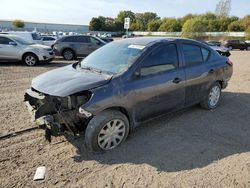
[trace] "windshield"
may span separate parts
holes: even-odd
[[[138,58],[142,51],[145,46],[137,45],[132,45],[127,43],[121,42],[112,42],[100,48],[92,53],[83,60],[82,59],[81,66],[83,68],[90,68],[97,69],[102,71],[109,72],[115,74],[119,73],[125,70]]]
[[[33,44],[19,37],[15,36],[13,37],[12,37],[15,41],[23,45],[30,45]]]

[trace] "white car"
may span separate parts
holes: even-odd
[[[43,45],[50,46],[51,48],[54,43],[55,43],[56,39],[54,37],[48,36],[43,36],[41,39]]]
[[[32,44],[17,36],[13,35],[0,34],[0,60],[17,61],[22,61],[28,66],[33,66],[40,62],[44,61],[47,62],[51,61],[55,56],[55,55],[52,48],[44,45],[38,44]]]
[[[39,33],[35,32],[19,31],[10,31],[8,32],[0,33],[1,34],[6,34],[19,36],[21,38],[30,43],[33,43],[42,44],[41,37]]]

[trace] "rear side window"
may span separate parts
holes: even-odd
[[[186,66],[190,66],[202,63],[203,61],[203,56],[201,50],[201,48],[199,46],[195,45],[188,44],[184,44],[182,45],[184,57],[186,65]]]
[[[80,36],[76,37],[76,39],[77,41],[75,42],[88,43],[88,37],[84,36]]]
[[[175,69],[178,67],[178,56],[177,49],[175,44],[170,44],[166,45],[164,44],[159,47],[146,57],[147,58],[143,60],[141,68],[141,76],[144,76],[151,75]]]
[[[205,61],[207,61],[209,57],[210,53],[210,51],[204,48],[201,48],[201,50],[204,62]]]
[[[5,37],[0,37],[0,44],[7,45],[10,43],[8,42],[13,42],[13,41]]]
[[[68,36],[70,37],[66,37],[61,41],[66,42],[76,42],[76,37],[72,36]]]
[[[46,41],[51,41],[56,40],[54,38],[50,37],[43,37],[43,39],[41,40]]]
[[[39,34],[35,33],[31,33],[33,40],[40,40],[41,38]]]

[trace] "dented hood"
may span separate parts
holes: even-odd
[[[32,88],[33,88],[40,92],[54,96],[58,96],[63,97],[82,91],[91,89],[105,84],[109,82],[109,81],[112,77],[112,75],[103,74],[96,72],[79,68],[75,69],[73,65],[69,65],[64,67],[53,70],[42,74],[38,76],[32,80]]]

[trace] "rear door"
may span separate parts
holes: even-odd
[[[171,44],[162,44],[155,49],[146,56],[141,62],[135,73],[136,75],[139,71],[139,76],[133,79],[126,85],[130,90],[131,98],[134,102],[133,113],[137,122],[140,122],[153,117],[172,111],[182,108],[184,105],[185,90],[184,79],[184,70],[179,68],[180,64],[178,63],[180,62],[176,43]]]
[[[102,46],[102,42],[95,38],[91,36],[88,37],[89,41],[89,46],[88,44],[89,53],[91,53],[97,49]]]
[[[77,42],[78,48],[76,49],[78,54],[81,55],[85,56],[89,54],[89,45],[88,36],[76,36],[76,40]]]
[[[181,44],[183,59],[185,66],[185,78],[186,82],[185,83],[186,87],[185,96],[185,106],[189,106],[199,102],[206,96],[208,88],[209,88],[211,84],[214,80],[214,73],[216,72],[216,68],[214,68],[214,64],[210,62],[210,56],[212,52],[208,48],[191,43],[181,43]]]

